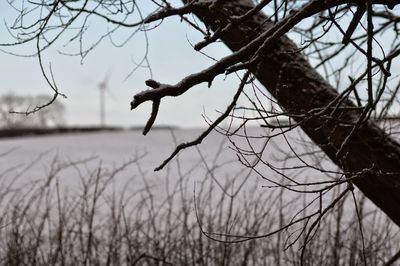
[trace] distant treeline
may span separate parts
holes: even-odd
[[[102,131],[111,131],[130,130],[135,131],[143,129],[143,126],[137,126],[128,128],[120,127],[114,126],[116,127],[107,127],[89,126],[84,127],[60,127],[48,128],[26,127],[24,128],[0,129],[0,138],[7,138],[27,136],[42,135],[58,134],[69,133],[80,133]],[[167,126],[157,126],[152,130],[173,130],[178,129],[177,127]]]
[[[38,135],[56,134],[65,133],[88,132],[93,132],[102,130],[109,131],[114,131],[121,130],[124,128],[116,127],[108,127],[104,128],[100,127],[58,127],[54,128],[22,128],[8,129],[4,129],[0,130],[0,138],[5,138],[25,136]]]
[[[57,100],[54,101],[50,95],[18,95],[11,92],[1,95],[0,96],[0,128],[5,129],[36,128],[41,128],[60,127],[65,125],[65,107],[63,103]],[[44,108],[40,108],[40,107],[48,104],[50,104]]]

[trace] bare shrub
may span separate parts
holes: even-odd
[[[260,188],[260,183],[255,181],[253,176],[242,173],[225,179],[215,176],[220,165],[216,160],[209,164],[203,159],[198,167],[204,168],[204,176],[199,183],[191,179],[192,169],[183,171],[178,158],[165,176],[163,184],[151,184],[151,179],[140,167],[140,155],[118,166],[108,166],[93,158],[77,161],[66,161],[56,157],[49,166],[46,176],[26,183],[20,182],[19,177],[29,172],[33,164],[38,163],[40,158],[25,166],[20,166],[3,170],[1,175],[0,202],[1,209],[0,248],[0,264],[5,265],[298,265],[300,261],[299,251],[303,245],[303,241],[294,241],[298,237],[305,239],[298,231],[304,230],[306,219],[302,219],[297,223],[292,216],[293,211],[307,201],[298,196],[288,202],[283,193],[284,188],[270,192]],[[376,211],[365,213],[364,198],[357,200],[360,218],[345,211],[345,201],[353,201],[348,195],[344,200],[334,206],[330,214],[319,221],[319,231],[314,231],[305,254],[304,265],[361,265],[364,261],[369,265],[377,265],[389,259],[398,238],[391,229],[384,226],[386,218]],[[81,181],[71,187],[62,183],[67,178],[76,178]],[[359,219],[365,220],[362,242],[359,231]],[[129,173],[129,178],[119,179],[123,173]],[[341,194],[338,187],[334,194]]]

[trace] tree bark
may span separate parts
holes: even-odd
[[[355,110],[355,106],[350,100],[346,100],[341,103],[341,107],[332,114],[333,108],[328,108],[322,115],[312,116],[313,110],[320,110],[326,107],[338,97],[338,92],[311,66],[292,41],[285,37],[281,37],[279,41],[276,41],[268,52],[262,55],[261,63],[256,70],[255,66],[250,69],[260,82],[277,100],[286,111],[293,114],[311,114],[301,119],[295,117],[296,122],[301,122],[301,127],[306,133],[328,156],[336,164],[345,172],[352,173],[353,183],[373,202],[393,220],[400,227],[400,145],[372,122],[364,123],[342,149],[341,155],[337,156],[340,147],[352,130],[352,126],[342,121],[356,123],[360,116],[360,111]],[[266,17],[261,12],[235,27],[221,37],[222,41],[233,51],[237,51],[248,44],[258,36],[273,26],[270,22],[265,23]],[[227,19],[228,15],[243,15],[254,6],[251,0],[234,0],[232,1],[219,1],[223,4],[216,9],[200,8],[195,10],[195,15],[214,31],[222,25],[228,23]]]

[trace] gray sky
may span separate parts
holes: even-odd
[[[81,62],[81,58],[62,55],[59,51],[66,52],[77,52],[77,43],[63,48],[66,38],[44,53],[43,60],[48,68],[50,62],[57,84],[61,92],[66,94],[68,98],[62,100],[66,107],[68,124],[99,124],[99,91],[97,86],[110,72],[110,79],[108,85],[112,95],[106,98],[107,124],[128,126],[135,125],[142,125],[146,122],[149,115],[151,105],[146,103],[134,111],[130,111],[130,102],[134,94],[146,88],[144,81],[151,77],[148,69],[139,69],[125,80],[127,76],[144,55],[146,47],[143,33],[139,33],[122,48],[115,47],[107,38],[97,47]],[[164,22],[157,29],[147,32],[149,43],[149,50],[148,57],[152,68],[153,78],[163,83],[175,83],[188,74],[199,71],[212,64],[212,60],[194,51],[191,47],[189,42],[195,43],[201,40],[201,36],[175,18]],[[235,92],[238,82],[236,77],[232,75],[224,81],[222,77],[216,80],[211,88],[203,85],[194,88],[181,97],[165,99],[162,103],[157,123],[161,125],[177,125],[183,127],[197,127],[206,125],[201,115],[205,113],[212,118],[217,116],[216,110],[224,110]],[[38,61],[36,57],[17,57],[0,51],[0,94],[12,91],[18,94],[51,94],[51,90],[46,83],[40,72]],[[88,32],[87,38],[83,43],[88,46],[107,31],[107,25],[91,25],[92,32]],[[4,1],[0,1],[0,15],[6,23],[11,23],[15,15]],[[221,44],[210,46],[206,51],[210,55],[220,58],[230,52]],[[19,47],[3,48],[9,52],[24,54],[30,54],[34,52],[32,44]],[[0,42],[4,43],[11,41],[3,22],[0,28],[1,33]],[[121,32],[115,35],[114,41],[119,42],[130,32]]]
[[[67,56],[60,53],[75,53],[80,50],[78,42],[64,46],[73,35],[69,30],[60,41],[42,55],[47,72],[50,64],[58,87],[68,98],[62,100],[66,107],[68,125],[86,124],[99,125],[99,93],[98,84],[110,73],[108,86],[112,96],[106,98],[107,125],[117,125],[132,126],[143,125],[149,117],[151,104],[147,103],[132,112],[129,104],[134,94],[145,89],[145,81],[151,77],[148,69],[139,69],[126,80],[127,75],[135,68],[135,62],[139,62],[144,56],[146,49],[145,34],[140,32],[121,48],[112,44],[110,39],[106,38],[82,60],[79,56]],[[158,28],[147,32],[148,44],[148,56],[152,69],[153,79],[163,83],[176,83],[189,74],[202,70],[213,63],[211,59],[193,50],[190,46],[202,40],[202,36],[176,18],[166,19]],[[203,127],[207,125],[201,115],[205,114],[212,119],[218,116],[216,110],[223,111],[233,97],[239,82],[235,75],[230,75],[226,79],[222,76],[218,77],[210,88],[203,84],[193,88],[180,97],[174,98],[164,98],[156,123],[160,125],[174,125],[184,127]],[[0,94],[12,91],[18,94],[51,94],[52,92],[40,72],[37,57],[16,57],[0,51]],[[89,28],[82,43],[89,48],[100,36],[104,35],[111,26],[104,21],[94,20],[89,23]],[[5,1],[0,1],[0,16],[4,22],[0,26],[0,43],[12,42],[4,23],[12,23],[17,15]],[[203,52],[217,59],[230,53],[222,43],[209,45]],[[342,76],[353,75],[366,68],[366,57],[360,56],[353,62]],[[21,54],[31,54],[35,52],[34,43],[17,47],[2,47],[5,51]],[[132,33],[132,29],[117,31],[112,40],[116,44],[122,43]],[[394,77],[398,76],[399,63],[396,59],[393,63],[392,73]],[[383,46],[389,45],[389,37],[376,36]],[[152,1],[141,1],[143,13],[153,9],[146,4]],[[341,38],[341,34],[333,30],[325,37],[330,38]],[[345,88],[349,83],[348,78],[341,78],[339,88]],[[301,36],[292,33],[289,35],[300,43],[304,41]],[[333,64],[343,59],[339,57],[332,60]],[[342,22],[343,26],[348,24],[346,18]],[[239,100],[239,104],[245,102],[242,96]],[[394,12],[400,11],[399,6]]]

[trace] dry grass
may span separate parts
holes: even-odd
[[[139,157],[117,167],[106,167],[100,162],[95,164],[90,160],[67,162],[55,158],[44,178],[23,184],[20,179],[23,173],[29,172],[30,165],[18,171],[9,169],[1,173],[0,204],[2,213],[0,221],[0,265],[300,265],[300,251],[303,245],[301,232],[305,224],[300,223],[267,237],[252,239],[253,236],[261,236],[285,226],[292,218],[295,204],[301,201],[300,197],[288,203],[283,200],[284,194],[282,188],[268,194],[252,179],[253,185],[244,187],[227,181],[216,180],[209,171],[198,182],[194,182],[189,171],[183,173],[177,160],[176,171],[167,171],[162,183],[150,183],[151,178],[141,170]],[[364,250],[362,243],[357,216],[344,211],[345,204],[351,204],[351,200],[347,199],[336,206],[329,216],[322,220],[311,241],[307,244],[305,265],[363,265],[364,261],[369,265],[381,265],[392,256],[398,236],[393,234],[394,228],[385,227],[386,221],[379,212],[360,213],[364,220]],[[68,174],[78,176],[76,186],[65,188],[59,177]],[[130,172],[132,177],[121,186],[118,179],[119,174]],[[360,212],[364,211],[363,200],[360,200]]]

